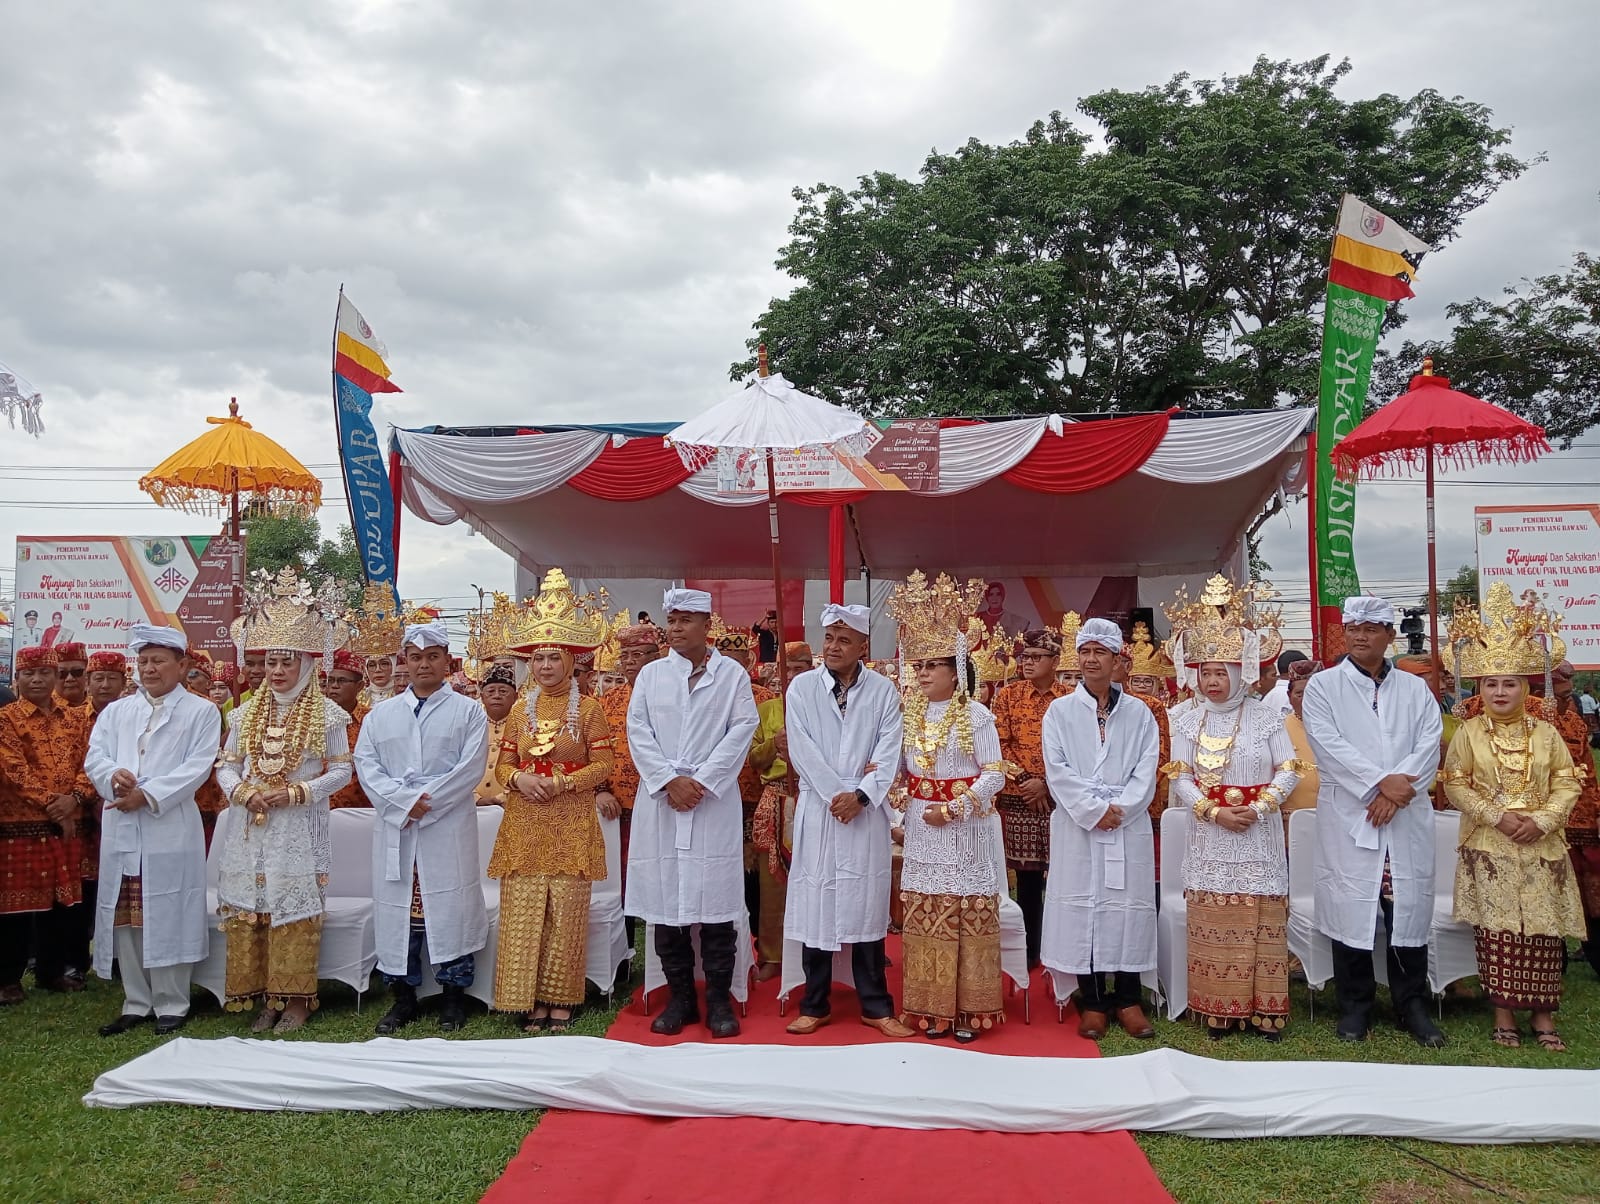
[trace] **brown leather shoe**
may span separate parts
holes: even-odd
[[[789,1035],[806,1036],[813,1034],[830,1023],[830,1017],[825,1016],[821,1017],[801,1015],[787,1026],[786,1031]]]
[[[1104,1037],[1109,1025],[1109,1018],[1107,1013],[1099,1011],[1087,1010],[1080,1013],[1080,1021],[1078,1027],[1078,1036],[1097,1041]]]
[[[874,1028],[884,1036],[892,1038],[908,1038],[916,1035],[914,1030],[900,1021],[897,1017],[891,1015],[878,1018],[861,1017],[861,1021],[864,1025]]]
[[[1131,1005],[1119,1010],[1116,1014],[1118,1022],[1130,1036],[1140,1039],[1154,1038],[1156,1030],[1140,1005]]]

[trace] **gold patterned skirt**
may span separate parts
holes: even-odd
[[[537,874],[517,874],[501,879],[499,932],[493,1006],[503,1012],[530,1012],[538,1005],[575,1008],[584,1000],[587,938],[591,882],[577,877]]]
[[[925,1028],[952,1025],[973,1030],[986,1029],[1004,1021],[999,904],[998,896],[965,896],[902,891],[903,920],[903,1022]]]
[[[1211,1028],[1253,1027],[1272,1030],[1283,1029],[1289,1013],[1288,951],[1286,942],[1287,902],[1285,897],[1187,890],[1186,894],[1188,1002],[1190,1010]]]
[[[1474,942],[1480,980],[1493,1005],[1506,1009],[1556,1010],[1560,1005],[1565,946],[1563,938],[1547,935],[1527,935],[1506,931],[1494,931],[1475,925]]]
[[[227,936],[225,1011],[249,1011],[259,998],[270,1009],[282,1011],[289,1002],[306,1002],[313,1011],[318,1005],[318,964],[323,918],[320,914],[273,928],[269,915],[232,915],[223,920],[220,928]]]

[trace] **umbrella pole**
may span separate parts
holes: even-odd
[[[787,660],[784,649],[785,641],[785,617],[780,557],[779,528],[774,456],[770,447],[766,453],[766,464],[768,479],[768,499],[773,579],[776,598],[775,608],[777,619],[777,655],[779,690],[780,697],[786,697],[788,681]]]
[[[1440,675],[1442,656],[1439,644],[1438,625],[1438,597],[1436,551],[1435,506],[1435,472],[1434,449],[1431,443],[1425,448],[1426,478],[1427,545],[1429,597],[1430,647],[1430,680],[1436,699],[1442,698]]]

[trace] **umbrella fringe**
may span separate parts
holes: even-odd
[[[231,495],[207,488],[178,485],[146,479],[140,481],[140,488],[149,494],[157,506],[186,513],[213,516],[226,516],[231,510]],[[257,490],[240,489],[239,493],[241,508],[264,507],[276,517],[308,517],[321,506],[320,491],[296,490],[279,487],[269,487]]]
[[[1436,471],[1448,467],[1460,471],[1491,465],[1518,465],[1534,463],[1540,455],[1551,452],[1552,448],[1543,434],[1529,433],[1509,437],[1501,436],[1484,440],[1469,439],[1433,447]],[[1356,460],[1336,455],[1334,467],[1340,480],[1398,478],[1411,476],[1426,470],[1426,446],[1392,449]]]

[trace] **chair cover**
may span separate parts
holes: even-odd
[[[1160,867],[1158,931],[1158,977],[1166,999],[1166,1015],[1169,1020],[1177,1020],[1187,1009],[1187,918],[1183,882],[1183,872],[1193,815],[1189,807],[1169,806],[1160,819]]]
[[[1314,913],[1314,892],[1316,873],[1316,809],[1292,811],[1289,822],[1289,879],[1290,891],[1287,942],[1289,952],[1301,960],[1309,988],[1318,992],[1333,976],[1331,940],[1316,927]],[[1373,948],[1374,972],[1379,983],[1387,985],[1386,939],[1380,924]]]
[[[592,883],[586,955],[586,977],[598,990],[608,995],[612,993],[618,968],[631,959],[633,950],[627,939],[626,924],[622,906],[620,821],[601,816],[600,822],[606,853],[606,879]]]
[[[1472,926],[1453,919],[1453,891],[1459,851],[1460,812],[1447,810],[1435,814],[1436,859],[1434,911],[1431,924],[1428,951],[1428,974],[1430,989],[1440,995],[1450,983],[1476,975],[1478,971]]]

